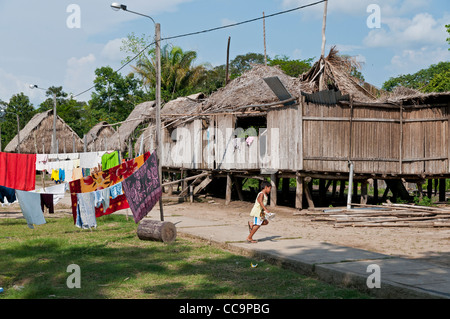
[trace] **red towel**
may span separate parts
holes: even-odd
[[[29,191],[35,189],[36,169],[36,154],[21,154],[0,152],[0,185],[18,190]]]

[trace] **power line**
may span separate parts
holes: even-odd
[[[257,21],[266,18],[268,18],[288,13],[309,7],[310,7],[324,2],[328,0],[322,0],[304,5],[290,9],[263,16],[243,21],[222,26],[183,34],[164,38],[161,38],[161,41],[175,39],[199,34],[206,33],[223,29],[245,24]],[[118,69],[114,72],[118,72],[134,60],[139,56],[146,50],[156,42],[152,42],[144,48],[131,59],[129,60]],[[93,89],[96,86],[94,85],[80,93],[72,96],[76,97],[85,93]]]

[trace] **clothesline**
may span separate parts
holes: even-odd
[[[126,208],[130,208],[136,223],[147,215],[162,195],[161,186],[158,174],[156,154],[148,152],[143,155],[107,169],[68,183],[70,189],[74,224],[78,227],[84,229],[96,228],[96,218]],[[34,225],[41,225],[46,223],[43,212],[43,194],[33,191],[16,190],[16,195],[19,200],[20,206],[30,228],[34,228]],[[61,194],[66,195],[61,190],[51,195]],[[40,200],[42,205],[35,205]],[[64,189],[66,184],[60,184]],[[127,198],[133,198],[130,203]],[[50,201],[48,195],[46,201]]]

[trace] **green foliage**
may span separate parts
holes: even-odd
[[[437,74],[432,78],[428,84],[423,90],[423,92],[443,92],[450,91],[450,69],[448,70]]]
[[[438,64],[434,64],[429,67],[425,69],[422,69],[415,73],[411,74],[401,75],[397,77],[392,77],[384,83],[382,87],[384,90],[391,91],[396,87],[401,86],[418,90],[423,91],[437,75],[448,72],[450,69],[450,62],[439,62]],[[436,82],[440,79],[435,79]],[[434,83],[433,86],[437,86]]]
[[[1,129],[2,149],[16,136],[18,127],[17,126],[17,118],[16,113],[19,117],[19,126],[21,130],[35,114],[36,112],[28,97],[22,91],[21,93],[13,95],[8,103],[4,102],[1,102],[2,106],[6,106],[6,113],[4,117],[4,121],[0,123]]]
[[[421,198],[417,196],[415,196],[414,199],[414,203],[419,206],[435,206],[433,199],[426,196],[424,196]]]
[[[450,24],[444,26],[446,27],[448,33],[449,33],[450,36]],[[446,39],[449,44],[450,44],[450,37],[449,37]],[[449,51],[450,49],[450,48],[448,49]]]
[[[293,77],[297,77],[311,68],[312,64],[314,58],[311,58],[303,60],[291,60],[285,55],[280,56],[276,55],[273,59],[268,59],[268,65],[273,66],[277,65],[288,75]]]

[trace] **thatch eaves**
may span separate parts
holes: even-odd
[[[100,150],[103,146],[109,142],[104,139],[108,139],[116,133],[113,127],[105,121],[101,121],[94,126],[86,135],[86,148],[88,151],[93,150]]]

